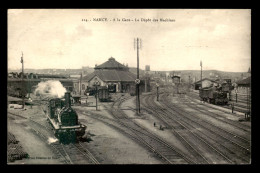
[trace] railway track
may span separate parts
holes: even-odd
[[[71,143],[66,145],[62,144],[61,144],[69,157],[71,161],[71,163],[78,164],[84,164],[86,163],[86,159],[90,164],[99,164],[99,162],[89,151],[85,145],[84,147],[84,143],[80,142],[78,143]]]
[[[121,128],[124,127],[124,132],[131,136],[134,139],[138,141],[144,145],[149,149],[159,156],[161,158],[167,163],[174,164],[182,164],[193,163],[197,164],[201,163],[196,161],[198,160],[193,160],[187,155],[186,155],[182,152],[176,148],[167,143],[166,141],[154,134],[148,131],[143,127],[138,124],[137,124],[125,115],[125,113],[121,110],[120,106],[124,100],[131,97],[126,97],[128,98],[120,98],[115,102],[112,104],[110,109],[107,108],[109,111],[114,117],[117,123],[121,125]]]
[[[238,122],[228,119],[224,116],[222,114],[210,111],[208,109],[204,104],[200,103],[195,103],[194,100],[189,97],[186,97],[182,100],[186,100],[181,102],[195,110],[213,118],[224,123],[230,124],[231,125],[246,132],[251,132],[251,126],[244,124],[242,124]],[[219,109],[218,112],[220,112]]]
[[[242,106],[242,107],[238,105],[235,105],[234,107],[234,111],[235,111],[239,112],[244,113],[248,112],[248,109],[246,107]],[[224,105],[220,105],[220,107],[223,107],[231,110],[232,109],[231,106]]]
[[[210,124],[212,128],[217,128],[218,131],[222,131],[221,130],[225,133],[231,135],[230,137],[235,136],[241,140],[245,141],[245,145],[247,145],[249,146],[251,142],[250,138],[247,136],[250,136],[250,126],[248,126],[247,131],[248,132],[243,135],[238,135],[233,132],[226,129],[225,129],[219,125],[216,125],[214,124],[210,121],[204,119],[203,122]],[[246,129],[242,128],[243,125],[230,120],[229,122],[232,126],[233,129],[233,126],[237,126],[237,128],[243,131]],[[201,110],[200,110],[197,108],[196,108],[192,110],[194,110],[198,112],[202,113],[206,116],[210,116],[210,114],[206,114]],[[184,106],[188,107],[195,108],[186,102],[182,102],[184,103],[181,105],[186,105]],[[215,118],[215,120],[222,121],[224,123],[226,123],[226,121],[219,119]],[[199,118],[199,117],[194,115],[193,117],[200,119]],[[174,105],[175,109],[177,105],[175,103]],[[187,111],[184,112],[188,113]],[[168,107],[170,106],[168,105],[167,105]],[[213,118],[215,117],[213,116],[212,116]],[[224,124],[225,126],[227,125],[225,124]],[[168,101],[170,102],[169,99]],[[210,111],[209,113],[211,113]],[[216,115],[218,115],[217,113]]]
[[[181,151],[167,143],[166,141],[154,134],[148,131],[143,127],[135,123],[130,119],[132,118],[128,118],[121,109],[120,106],[122,102],[131,97],[122,97],[118,99],[110,106],[112,107],[109,108],[105,106],[113,116],[116,119],[110,120],[112,121],[107,121],[109,119],[95,115],[93,118],[97,118],[101,121],[110,126],[126,134],[131,138],[144,146],[157,155],[163,160],[167,163],[172,164],[186,164],[191,163],[196,164],[197,162],[191,159],[186,155],[181,152]],[[109,123],[109,122],[113,122],[114,124]],[[92,113],[88,115],[91,116]],[[105,118],[106,120],[105,122],[104,120]]]
[[[33,132],[47,144],[50,145],[52,149],[54,154],[60,158],[63,163],[67,164],[71,164],[72,163],[70,159],[70,157],[69,159],[65,150],[64,152],[64,148],[60,144],[56,143],[50,143],[50,144],[47,142],[48,140],[47,134],[51,133],[48,131],[46,131],[46,128],[48,129],[48,127],[46,127],[45,126],[40,123],[36,122],[38,121],[33,121],[32,119],[16,114],[9,112],[7,113],[17,117],[24,119],[31,120],[29,121],[38,125],[35,126],[30,124],[30,127]],[[45,128],[42,128],[43,127]]]
[[[248,102],[248,100],[246,99],[237,98],[237,103],[240,103],[246,105]],[[236,102],[236,97],[235,96],[231,96],[231,100],[234,102]],[[251,100],[249,102],[251,105]]]
[[[243,100],[240,104],[239,102],[241,101],[238,99],[238,103],[235,103],[235,101],[233,98],[232,100],[233,96],[231,96],[232,101],[232,102],[229,103],[233,103],[235,104],[234,111],[241,112],[241,113],[245,113],[249,110],[247,110],[247,106],[242,104],[242,103],[246,103],[248,102]],[[189,92],[187,95],[195,99],[200,100],[199,93]],[[226,108],[230,110],[231,110],[231,107],[227,105],[218,105],[218,106]],[[250,103],[251,105],[251,100]]]
[[[203,121],[197,118],[194,118],[194,115],[193,115],[177,105],[172,103],[171,104],[169,100],[166,100],[162,103],[166,106],[165,110],[170,110],[171,114],[175,117],[175,121],[181,121],[187,128],[194,129],[200,129],[197,131],[193,131],[197,133],[198,137],[202,137],[203,135],[204,140],[209,142],[210,140],[208,139],[212,139],[209,145],[212,145],[212,148],[221,148],[218,150],[214,149],[219,152],[222,155],[226,157],[225,154],[228,154],[229,158],[235,162],[235,163],[240,161],[230,156],[237,156],[240,160],[249,162],[249,160],[248,156],[250,155],[250,141],[247,140],[226,130],[220,128],[211,123]],[[218,145],[212,141],[218,142],[215,140],[217,139],[223,142],[218,143]],[[235,151],[240,151],[238,152],[232,152],[229,148],[235,149]],[[202,130],[202,129],[206,129],[207,130]]]
[[[236,100],[231,98],[231,102],[230,100],[229,103],[232,103],[239,107],[247,109],[248,103],[248,102],[244,101],[244,102],[240,100],[237,100],[237,103]],[[249,103],[250,105],[251,103],[252,102]]]
[[[157,105],[154,103],[152,98],[150,98],[154,96],[149,96],[149,98],[147,98],[146,103],[147,103],[146,108],[152,110],[153,115],[157,116],[160,119],[172,130],[173,134],[177,136],[183,144],[189,151],[193,155],[195,155],[192,157],[201,157],[209,163],[217,163],[217,161],[225,164],[229,163],[233,163],[231,160],[224,155],[223,154],[204,139],[192,128],[187,124],[184,122],[179,118],[173,118],[171,114],[166,108],[162,108]],[[205,149],[207,149],[207,154],[202,155],[203,151],[205,152]],[[217,155],[217,157],[212,159],[212,157]],[[225,161],[222,161],[224,157]]]
[[[167,129],[170,129],[172,133],[175,137],[177,137],[184,147],[188,150],[191,155],[190,157],[191,157],[199,162],[199,163],[206,164],[212,163],[212,162],[203,156],[196,148],[197,142],[195,145],[194,141],[198,141],[197,140],[196,138],[195,140],[193,135],[192,137],[189,133],[188,135],[189,132],[184,130],[185,128],[182,124],[179,124],[164,117],[164,115],[158,112],[158,110],[150,108],[149,109],[151,110],[147,111],[154,115],[158,118],[163,121]],[[183,130],[185,131],[181,132],[181,130]],[[189,140],[193,140],[193,142],[192,142]]]
[[[181,164],[196,163],[194,162],[188,158],[183,157],[185,158],[180,157],[181,153],[176,152],[171,146],[159,138],[157,138],[152,135],[148,135],[143,132],[143,129],[140,131],[134,128],[129,130],[129,126],[120,123],[119,124],[117,119],[114,119],[108,118],[99,114],[95,114],[92,112],[88,112],[87,114],[85,111],[81,113],[86,115],[101,122],[118,131],[124,134],[134,141],[135,141],[144,146],[149,150],[153,152],[166,163],[171,164]],[[157,145],[155,144],[156,142],[154,141],[157,141]],[[145,135],[145,139],[143,139],[144,137]],[[163,145],[164,147],[161,146]]]
[[[46,124],[41,123],[36,121],[31,118],[24,117],[24,116],[9,112],[7,113],[20,118],[29,120],[29,123],[30,127],[36,135],[40,137],[43,141],[49,145],[50,145],[53,150],[53,151],[62,161],[63,162],[67,164],[73,164],[79,162],[77,161],[82,161],[82,159],[86,160],[88,162],[86,163],[95,164],[99,164],[99,163],[91,153],[87,150],[86,146],[83,145],[85,144],[81,142],[74,144],[70,143],[72,144],[65,145],[61,143],[57,142],[51,143],[48,142],[49,137],[55,138],[52,131],[52,127],[46,122]]]
[[[226,105],[222,106],[223,105],[214,105],[216,106],[223,107],[227,109],[228,110],[218,109],[218,110],[225,113],[230,113],[231,112],[231,107]],[[242,108],[242,109],[236,106],[235,105],[234,111],[241,112],[239,113],[244,113],[248,111],[246,110]],[[194,96],[194,92],[193,94],[189,93],[187,95],[191,98],[193,99],[200,100],[199,96],[197,95]],[[208,106],[211,107],[212,107],[210,103]],[[230,111],[228,111],[229,109]]]

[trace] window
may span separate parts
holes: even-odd
[[[85,90],[85,86],[86,85],[82,84],[82,90]]]

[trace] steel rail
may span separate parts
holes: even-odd
[[[238,157],[241,160],[239,161],[240,163],[242,159],[244,161],[248,162],[248,160],[247,160],[243,157],[242,157],[239,155],[241,154],[237,155],[239,153],[234,153],[231,149],[230,151],[230,148],[224,145],[228,145],[229,144],[222,145],[227,142],[224,141],[223,144],[215,139],[220,135],[218,135],[213,133],[212,135],[207,134],[207,133],[205,130],[204,132],[201,130],[199,130],[200,132],[199,136],[203,135],[206,137],[203,137],[207,140],[212,140],[212,141],[214,145],[218,145],[217,148],[219,148],[219,147],[223,149],[224,149],[224,151],[222,150],[221,152],[218,150],[220,153],[224,152],[225,150],[228,151],[228,152],[230,155],[234,155],[235,154],[236,156],[236,158],[235,158],[232,156],[229,157],[233,160],[237,160]],[[189,123],[185,123],[188,125],[185,125],[190,127],[197,128],[195,127]],[[215,134],[216,138],[212,137],[213,134],[214,136]],[[242,148],[239,148],[239,152],[241,149]],[[246,151],[247,153],[249,152],[247,151]],[[233,145],[232,142],[231,144]],[[214,147],[213,145],[212,147]]]
[[[247,111],[244,106],[239,106],[239,105],[235,107],[234,110],[235,111],[237,111],[243,113],[247,112]],[[191,93],[187,94],[188,96],[198,100],[200,100],[200,98],[198,94],[194,93]],[[231,110],[231,107],[227,106],[228,105],[220,106],[222,105],[217,105],[217,106],[226,108],[230,110]],[[224,110],[219,110],[226,113],[230,113]]]
[[[130,130],[129,132],[129,127],[121,124],[118,124],[118,120],[116,120],[99,115],[101,114],[96,114],[88,113],[90,114],[82,113],[89,116],[94,119],[96,119],[113,128],[129,136],[131,139],[140,143],[146,147],[153,152],[167,163],[171,164],[175,164],[167,158],[155,148],[147,142],[141,137],[136,134],[136,131]],[[191,161],[187,159],[188,160],[184,160],[188,163],[195,163]],[[114,122],[116,124],[112,124],[110,121]],[[167,145],[166,143],[165,145]],[[170,145],[169,147],[171,147]]]
[[[80,142],[76,144],[73,144],[78,150],[80,153],[89,159],[95,164],[101,164],[99,162],[92,154],[87,148],[83,146],[81,142]]]
[[[239,147],[239,152],[241,150],[241,147],[240,147],[237,145],[233,143],[233,140],[232,143],[229,139],[225,138],[227,140],[232,144]],[[172,110],[180,114],[181,115],[187,116],[183,114],[183,111],[181,108],[182,111],[178,111],[178,112],[175,110]],[[208,130],[209,130],[214,134],[215,133],[215,135],[217,135],[223,138],[223,136],[222,136],[212,131],[212,130],[208,128]],[[245,153],[247,153],[247,156],[249,152],[250,154],[249,150],[245,149],[247,148],[243,148],[242,149],[244,149]],[[166,102],[165,100],[165,104],[169,104],[169,101]],[[168,105],[168,108],[173,109],[171,108],[173,107]],[[240,157],[239,155],[238,158],[239,156],[242,160],[246,160],[245,159]],[[229,149],[221,144],[223,147],[227,148],[228,151]],[[175,109],[176,109],[177,106],[175,104]],[[183,118],[183,117],[184,116],[180,117]],[[210,138],[210,136],[207,137]]]
[[[171,110],[177,113],[178,114],[185,115],[181,117],[186,119],[192,122],[194,122],[202,127],[207,129],[212,132],[212,133],[217,134],[222,137],[236,145],[242,148],[247,151],[249,151],[249,149],[242,145],[235,142],[229,138],[219,134],[219,131],[224,131],[225,133],[222,132],[222,134],[232,135],[230,136],[232,137],[236,136],[236,137],[241,139],[242,140],[247,144],[244,145],[248,145],[251,143],[248,140],[240,136],[222,128],[210,122],[206,121],[201,122],[203,121],[194,120],[194,118],[191,118],[192,116],[191,113],[186,111],[182,109],[177,105],[172,103],[170,103],[167,101],[165,101],[164,104]],[[212,128],[214,128],[219,129],[214,131],[213,131]],[[174,105],[174,110],[170,104]],[[206,127],[206,126],[210,126],[211,127]],[[187,116],[187,115],[191,115],[191,116]],[[187,114],[184,114],[185,113]],[[202,125],[203,124],[205,125]]]
[[[59,154],[67,160],[66,163],[68,163],[73,164],[73,163],[70,157],[66,151],[64,146],[65,145],[61,143],[57,145],[53,144],[50,144],[51,147],[55,149],[55,150],[59,152]],[[47,126],[29,118],[23,116],[8,112],[9,113],[13,115],[17,116],[21,118],[29,120],[34,123],[41,126],[42,127],[46,129],[44,130],[50,130],[47,132],[52,131],[52,128],[47,127]],[[44,142],[48,141],[47,140],[47,138],[44,134],[43,136],[43,132],[41,132],[38,130],[37,130],[31,126],[29,127],[33,129],[33,131],[34,131],[44,139]],[[93,162],[97,164],[99,163],[93,156],[93,154],[91,159],[90,157],[92,156],[89,156],[89,157]],[[62,150],[63,150],[64,154],[62,154],[62,152],[57,148],[59,148],[58,145],[60,145]],[[88,153],[88,155],[92,154],[85,148],[84,148]],[[83,153],[81,150],[81,154],[85,156],[86,156],[86,153]],[[80,150],[76,145],[75,147],[79,150]]]
[[[185,141],[183,142],[185,143],[181,142],[185,145],[189,147],[194,151],[192,152],[196,152],[196,155],[198,155],[202,158],[208,163],[210,163],[201,153],[190,144],[191,143],[187,141],[178,131],[174,130],[175,129],[173,125],[170,122],[168,116],[169,115],[165,115],[166,114],[164,111],[164,115],[168,118],[168,119],[167,119],[161,115],[158,111],[158,109],[154,108],[153,108],[155,104],[152,104],[148,102],[152,100],[152,99],[147,98],[149,101],[145,102],[149,104],[147,105],[150,105],[145,107],[151,110],[150,111],[154,114],[156,114],[159,119],[161,119],[166,125],[167,123],[167,126],[171,127],[172,132],[175,134],[177,134],[180,140]],[[198,136],[188,129],[188,128],[178,121],[175,121],[184,128],[188,130],[191,134],[198,138]],[[162,111],[165,109],[159,109]],[[201,141],[204,142],[205,144],[205,141]],[[199,139],[201,140],[200,137]]]
[[[223,153],[218,150],[213,146],[206,141],[202,138],[189,129],[188,127],[176,119],[173,120],[177,122],[186,129],[195,136],[201,141],[205,144],[210,148],[212,149],[217,153],[227,160],[228,162],[233,163],[233,161],[226,157]],[[164,115],[171,119],[172,117],[168,115],[169,114],[165,111],[168,109],[159,109],[164,112]]]
[[[167,142],[160,138],[156,136],[156,138],[155,139],[155,135],[150,132],[149,132],[139,125],[133,122],[134,121],[129,121],[129,120],[122,110],[119,115],[123,117],[120,117],[118,116],[119,112],[120,109],[116,109],[118,111],[113,111],[114,109],[115,104],[112,104],[111,110],[110,111],[114,117],[118,119],[119,120],[118,122],[127,127],[131,130],[133,130],[137,132],[142,133],[144,134],[144,130],[146,132],[145,135],[150,137],[151,138],[158,140],[159,139],[161,143],[165,144],[163,145],[167,144],[168,148],[169,147],[176,152],[187,161],[188,160],[190,164],[191,162],[195,163],[197,162],[192,161],[185,156],[179,152],[177,152],[176,148],[173,147],[167,143]],[[116,101],[120,103],[118,105],[120,106],[122,102],[126,100],[127,99],[120,99]],[[122,119],[127,119],[127,122],[123,122]],[[137,130],[136,127],[142,128],[138,130]],[[128,98],[130,98],[129,96]],[[130,124],[128,123],[130,122]],[[141,139],[143,139],[142,137]]]
[[[208,110],[207,109],[204,104],[200,104],[194,105],[196,104],[191,103],[193,102],[191,98],[188,97],[184,98],[189,100],[189,104],[185,102],[183,103],[188,106],[189,106],[198,111],[205,114],[205,112],[211,113],[206,115],[208,115],[213,118],[225,123],[227,123],[236,127],[244,131],[248,131],[247,132],[249,131],[248,127],[249,128],[252,127],[244,124],[242,124],[237,122],[237,123],[233,121],[228,119],[220,114],[213,112],[212,112]],[[226,120],[215,118],[217,117],[212,115],[216,115],[218,116],[226,118],[224,119]],[[204,107],[199,107],[196,105],[203,105],[202,106]],[[201,110],[202,108],[203,110],[203,111]],[[216,109],[214,110],[219,110],[217,109]],[[247,128],[245,128],[246,126]]]

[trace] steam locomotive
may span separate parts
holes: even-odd
[[[65,102],[61,99],[57,98],[53,98],[49,99],[47,104],[45,105],[47,106],[44,112],[46,113],[47,119],[53,128],[56,137],[62,142],[71,142],[76,141],[82,137],[85,134],[86,126],[82,124],[78,121],[78,116],[76,112],[71,106],[71,100],[70,93],[66,91],[65,96]]]
[[[223,90],[222,86],[218,87],[214,86],[209,87],[203,88],[199,90],[199,95],[201,99],[201,100],[206,101],[213,104],[223,104],[223,105],[228,103],[229,99],[228,101],[228,95],[229,91]]]

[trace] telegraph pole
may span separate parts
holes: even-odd
[[[22,79],[22,90],[21,88],[22,94],[22,100],[23,104],[22,108],[24,109],[25,104],[24,99],[24,94],[23,89],[24,81],[23,77],[24,79],[24,66],[23,55],[23,51],[22,54],[21,60],[22,66],[22,77],[21,75]]]
[[[137,113],[140,114],[140,94],[139,87],[140,83],[139,74],[139,51],[141,39],[140,41],[138,37],[136,40],[137,56],[137,72],[136,87],[137,102],[136,105]]]
[[[200,61],[201,71],[201,89],[202,87],[202,61]]]
[[[157,101],[159,101],[159,83],[156,83],[157,91]]]
[[[22,65],[22,76],[24,73],[24,68],[23,55],[23,51],[22,53],[21,61]],[[23,80],[23,77],[22,78]]]
[[[147,92],[147,77],[145,75],[145,92]]]
[[[81,97],[81,92],[82,88],[81,90],[82,80],[82,73],[81,71],[80,78],[80,89],[79,87],[80,91],[80,95]]]
[[[137,37],[137,79],[139,79],[139,40]],[[140,113],[140,95],[139,84],[137,84],[137,90],[138,96],[137,94],[138,102],[138,113]]]
[[[189,76],[189,90],[190,92],[191,85],[190,78],[190,74]]]
[[[251,79],[249,82],[248,95],[248,119],[251,115]],[[248,73],[252,74],[251,73],[251,70],[249,67]]]

